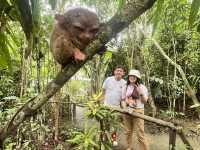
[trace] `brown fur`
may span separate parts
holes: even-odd
[[[68,62],[72,60],[71,58],[74,58],[76,62],[77,61],[81,61],[85,59],[85,54],[82,52],[86,47],[95,37],[99,29],[99,20],[96,14],[86,9],[80,8],[76,8],[68,11],[62,15],[59,14],[54,17],[57,21],[57,22],[54,26],[51,38],[50,45],[54,58],[57,62],[63,66],[65,66]]]

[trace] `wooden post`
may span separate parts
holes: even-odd
[[[181,131],[177,132],[179,135],[181,139],[185,145],[187,150],[193,150],[192,146],[191,145],[185,136],[184,132],[182,131],[184,130],[179,130]]]
[[[61,91],[59,91],[55,94],[54,99],[54,103],[55,101],[54,106],[54,121],[55,119],[54,126],[55,126],[54,139],[56,141],[58,141],[59,137],[59,117],[60,119],[59,108],[60,110],[59,104],[61,95]]]
[[[170,129],[169,127],[169,150],[175,150],[176,144],[176,130]]]
[[[100,131],[99,142],[100,150],[101,150],[102,144],[108,141],[108,138],[106,132],[105,125],[103,120],[101,120],[99,121],[100,127]]]
[[[73,118],[71,119],[74,121],[76,121],[76,104],[74,103],[71,105],[73,106],[72,109],[73,113],[72,114]]]
[[[68,102],[67,106],[68,104],[67,110],[68,115],[67,113],[67,119],[70,120],[71,120],[71,110],[70,97],[71,96],[67,95],[67,104]]]

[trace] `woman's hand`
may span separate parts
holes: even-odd
[[[145,104],[147,102],[148,98],[149,97],[145,95],[144,89],[143,89],[140,87],[138,87],[138,91],[141,101],[141,102]],[[145,90],[147,90],[146,88]]]

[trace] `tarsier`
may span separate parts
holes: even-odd
[[[59,14],[55,15],[55,18],[57,22],[54,27],[51,38],[50,44],[53,55],[55,60],[63,67],[68,63],[74,59],[76,62],[85,60],[86,56],[83,52],[82,52],[91,41],[95,38],[100,26],[99,20],[96,14],[95,13],[83,8],[75,8],[69,10],[65,13],[63,14]]]
[[[134,89],[128,101],[129,105],[134,106],[132,107],[136,106],[137,100],[139,99],[139,95],[138,86],[136,85],[135,84]]]
[[[134,100],[139,99],[139,97],[138,86],[136,85],[135,84],[134,89],[131,95],[132,99],[136,99]]]

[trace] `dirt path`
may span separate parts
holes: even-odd
[[[168,134],[164,133],[162,134],[155,134],[157,135],[150,134],[146,134],[147,138],[150,148],[150,150],[168,150],[169,148],[168,141]],[[125,150],[126,148],[126,143],[124,134],[121,132],[119,136],[118,142],[119,140],[119,146],[114,148],[114,150]],[[193,138],[189,138],[189,140],[191,143],[194,149],[195,150],[200,150],[200,137],[195,137]],[[176,150],[185,150],[185,147],[179,137],[177,137],[176,148]],[[140,150],[137,147],[137,146],[136,142],[134,146],[135,150]],[[137,141],[136,140],[133,136],[133,141]]]

